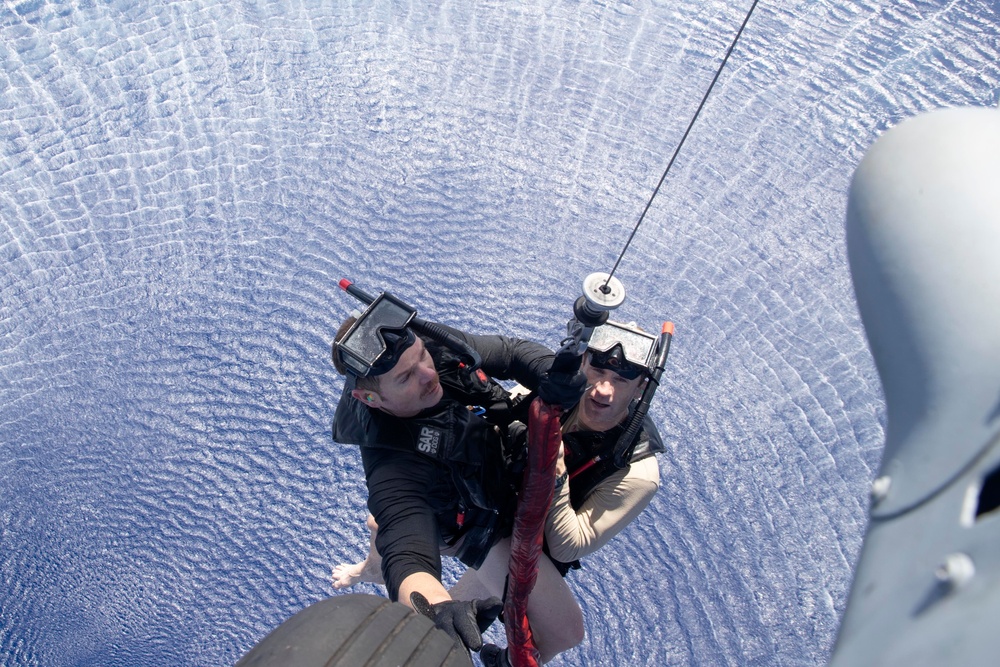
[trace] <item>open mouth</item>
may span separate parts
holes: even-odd
[[[592,410],[600,412],[612,408],[609,404],[599,402],[593,398],[588,398],[587,401]]]

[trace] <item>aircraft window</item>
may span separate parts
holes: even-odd
[[[984,478],[982,486],[980,490],[976,513],[976,521],[988,514],[995,512],[1000,506],[1000,467],[997,467]]]

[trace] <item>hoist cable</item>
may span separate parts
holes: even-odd
[[[637,222],[625,244],[604,284],[605,289],[618,267],[645,217],[654,199],[657,195],[692,128],[703,108],[713,88],[726,65],[731,54],[750,19],[757,5],[759,0],[754,0],[735,36],[727,50],[725,55],[701,101],[690,121],[668,164],[646,204]]]

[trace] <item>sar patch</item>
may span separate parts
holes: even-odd
[[[417,449],[423,453],[434,456],[438,454],[441,442],[442,433],[441,431],[427,426],[423,426],[418,437]]]

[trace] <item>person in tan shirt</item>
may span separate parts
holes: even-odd
[[[589,350],[582,365],[589,387],[577,407],[569,413],[563,423],[563,449],[557,462],[557,487],[546,523],[545,534],[547,552],[553,560],[566,565],[572,564],[601,548],[636,518],[651,501],[659,486],[659,469],[654,454],[664,450],[659,435],[651,420],[647,416],[638,435],[638,443],[628,465],[624,469],[587,465],[597,457],[608,457],[621,435],[647,380],[639,368],[622,374],[613,357],[609,360]],[[568,472],[569,483],[559,483]]]

